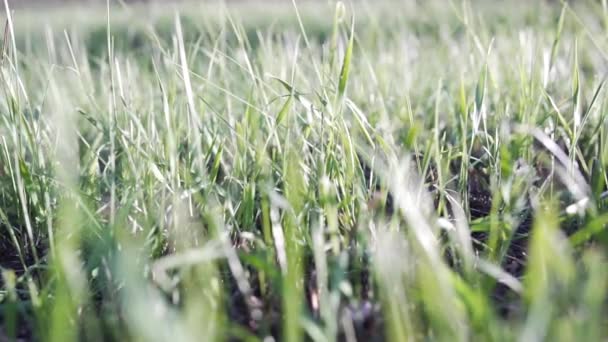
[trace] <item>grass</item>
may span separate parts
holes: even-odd
[[[0,68],[0,268],[0,339],[156,341],[241,340],[329,341],[338,340],[602,340],[608,338],[606,168],[608,161],[605,79],[608,56],[608,7],[605,1],[570,4],[518,1],[507,4],[465,0],[385,3],[298,2],[267,5],[242,3],[166,6],[159,5],[51,10],[52,14],[26,11],[7,12]]]

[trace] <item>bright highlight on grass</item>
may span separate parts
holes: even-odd
[[[575,340],[596,341],[608,339],[607,197],[608,129],[605,83],[608,48],[608,7],[605,0],[572,3],[463,1],[341,2],[290,2],[120,5],[95,8],[12,11],[4,0],[5,27],[0,52],[0,340],[245,341]]]

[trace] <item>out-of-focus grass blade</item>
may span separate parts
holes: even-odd
[[[346,91],[350,70],[351,64],[351,60],[353,51],[354,39],[354,27],[355,21],[354,17],[352,18],[350,36],[347,48],[344,56],[342,65],[340,73],[338,91],[338,97],[341,98],[343,97]]]
[[[301,213],[305,205],[306,184],[296,147],[299,143],[294,141],[287,149],[284,167],[285,181],[285,197],[289,204],[290,209],[286,210],[283,216],[283,227],[285,239],[285,250],[287,262],[286,269],[283,275],[282,297],[284,330],[283,335],[285,341],[296,342],[302,340],[302,327],[300,323],[300,317],[303,307],[302,268],[301,255],[303,247],[300,242],[303,236],[301,230],[303,217],[296,213]]]
[[[606,228],[608,224],[608,213],[597,216],[594,218],[580,229],[570,236],[569,239],[571,244],[576,247],[588,242],[594,237],[601,234],[606,234]]]
[[[275,125],[278,126],[284,121],[291,108],[291,107],[293,96],[289,94],[288,98],[283,105],[276,118]]]
[[[561,12],[557,24],[555,38],[552,45],[550,58],[549,69],[553,66],[562,34],[564,23],[566,11],[568,4],[565,0],[563,3]]]
[[[488,67],[487,66],[487,62],[485,62],[478,79],[475,91],[475,100],[476,110],[479,111],[481,110],[484,98],[485,97],[486,81]]]
[[[555,318],[557,306],[551,304],[555,296],[566,290],[574,278],[575,268],[571,258],[571,250],[564,235],[559,229],[559,224],[556,206],[546,203],[542,203],[535,216],[529,249],[529,254],[524,283],[524,298],[528,306],[528,313],[525,325],[520,336],[521,340],[542,340],[549,334],[551,321]]]
[[[17,278],[13,270],[2,270],[2,274],[3,286],[2,290],[7,292],[6,297],[1,299],[0,302],[3,308],[3,325],[6,329],[6,333],[9,340],[15,340],[17,335],[18,314],[17,313],[18,298],[17,293]],[[0,339],[5,336],[0,335]]]
[[[592,193],[593,193],[593,197],[595,201],[599,201],[604,190],[606,185],[606,170],[603,164],[597,157],[592,160],[591,171],[591,180],[590,184]]]
[[[581,97],[580,80],[580,76],[578,56],[578,43],[575,39],[574,48],[574,53],[572,82],[572,94],[574,126],[574,130],[575,134],[578,134],[578,131],[581,124]]]
[[[339,29],[339,25],[342,21],[345,13],[345,5],[341,0],[336,2],[332,31],[331,45],[329,61],[332,71],[335,65],[335,57],[338,45]]]

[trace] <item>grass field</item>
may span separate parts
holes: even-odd
[[[549,1],[451,1],[339,2],[213,3],[172,6],[146,5],[7,11],[0,64],[0,340],[83,341],[383,341],[436,340],[459,341],[596,341],[608,339],[608,231],[607,175],[608,155],[608,104],[605,84],[608,67],[608,2],[583,0],[570,5]]]

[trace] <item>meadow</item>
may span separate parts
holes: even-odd
[[[598,341],[608,339],[608,187],[608,105],[605,86],[608,63],[608,1],[438,1],[308,1],[117,4],[10,10],[4,1],[0,69],[0,341],[445,341]]]

